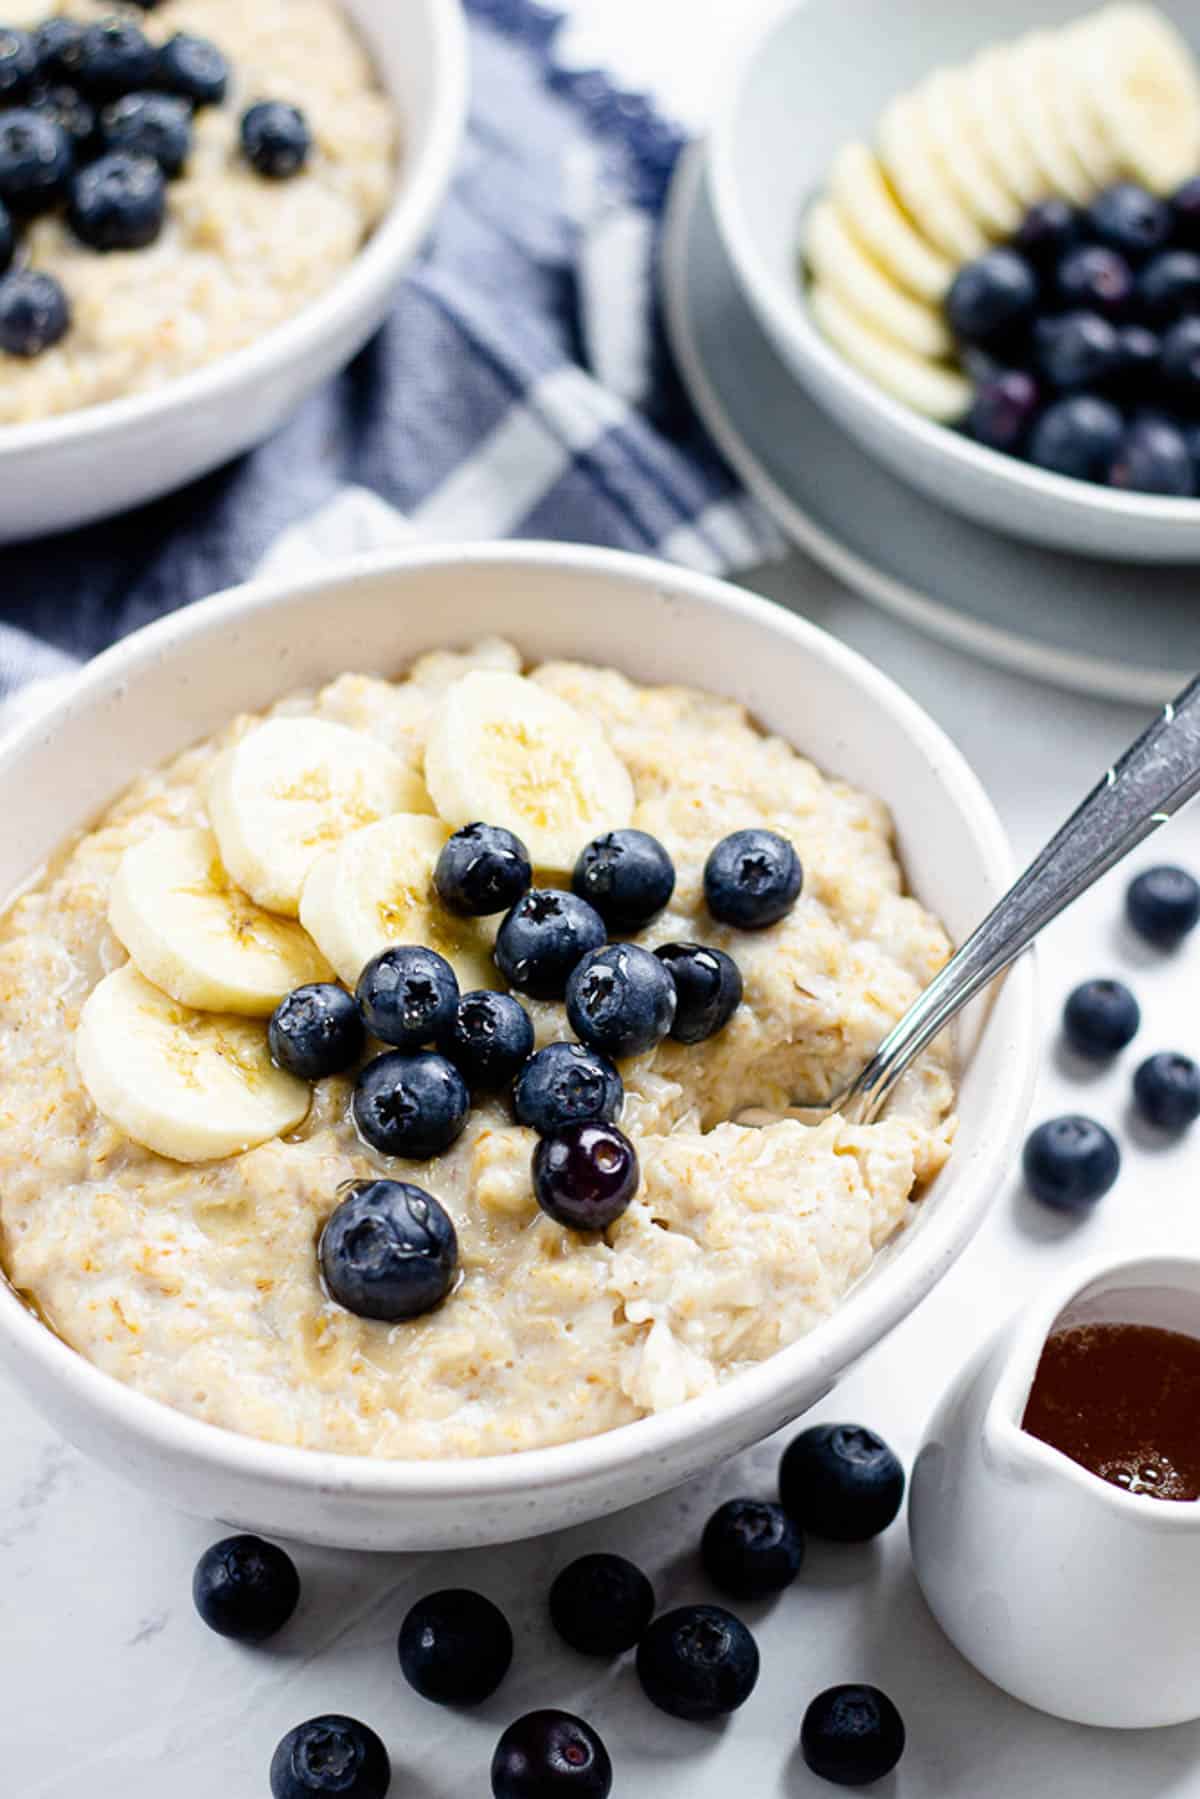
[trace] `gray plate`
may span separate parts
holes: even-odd
[[[1046,551],[1000,536],[937,507],[865,455],[807,396],[767,340],[739,288],[720,239],[706,191],[702,146],[687,152],[675,181],[667,223],[662,272],[667,324],[677,361],[695,404],[732,466],[791,537],[860,593],[949,642],[999,664],[1076,689],[1139,702],[1159,702],[1174,695],[1200,668],[1200,568],[1113,564]]]

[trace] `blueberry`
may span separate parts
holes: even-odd
[[[416,1185],[382,1179],[353,1183],[327,1221],[319,1239],[318,1258],[326,1286],[336,1302],[357,1316],[393,1323],[418,1317],[434,1309],[445,1297],[457,1276],[458,1246],[454,1225],[438,1200]]]
[[[53,276],[32,270],[19,270],[0,278],[0,350],[26,359],[37,356],[61,340],[69,328],[70,314],[68,302],[61,286]]]
[[[1103,1126],[1083,1116],[1069,1115],[1049,1120],[1035,1129],[1026,1141],[1023,1156],[1024,1177],[1032,1194],[1043,1203],[1064,1211],[1082,1211],[1097,1202],[1115,1184],[1120,1168],[1120,1152],[1114,1139]]]
[[[1053,472],[1086,480],[1100,480],[1106,472],[1121,442],[1124,426],[1121,414],[1111,403],[1091,395],[1075,395],[1051,405],[1036,424],[1030,440],[1030,458],[1037,465]]]
[[[624,1088],[618,1071],[607,1058],[577,1043],[555,1042],[535,1053],[526,1063],[514,1086],[514,1107],[518,1122],[543,1134],[556,1132],[573,1123],[613,1121],[619,1117],[624,1103]]]
[[[1017,340],[1032,322],[1038,299],[1038,282],[1032,266],[1016,250],[997,247],[962,268],[953,281],[946,300],[946,311],[950,326],[959,342],[991,348]]]
[[[640,830],[624,829],[608,833],[588,843],[576,862],[572,882],[574,893],[593,905],[610,928],[616,931],[638,931],[669,904],[676,885],[675,868],[666,849],[656,838]]]
[[[94,107],[69,84],[36,88],[29,101],[30,110],[47,119],[66,134],[77,162],[91,159],[97,150],[97,115]]]
[[[401,1625],[397,1652],[404,1677],[420,1696],[434,1703],[451,1706],[469,1706],[483,1702],[497,1690],[511,1666],[514,1649],[513,1633],[503,1612],[485,1596],[469,1589],[446,1589],[429,1594],[412,1606]]]
[[[822,1692],[808,1705],[802,1725],[801,1747],[804,1760],[813,1773],[830,1783],[847,1787],[865,1786],[885,1777],[898,1763],[906,1746],[903,1720],[891,1699],[878,1688],[862,1685],[839,1685]]]
[[[1107,388],[1112,396],[1128,403],[1143,404],[1157,392],[1160,369],[1161,343],[1156,334],[1144,326],[1128,324],[1118,328],[1118,360],[1109,377]]]
[[[1195,475],[1187,442],[1180,429],[1164,416],[1146,415],[1133,420],[1127,429],[1108,472],[1108,485],[1126,491],[1180,497],[1192,496],[1195,492]]]
[[[1200,922],[1200,883],[1183,868],[1166,865],[1143,871],[1130,885],[1126,894],[1126,914],[1132,928],[1144,939],[1161,948],[1175,948]]]
[[[634,1648],[651,1622],[655,1604],[654,1590],[645,1574],[631,1562],[615,1554],[593,1553],[576,1559],[560,1572],[550,1588],[549,1607],[553,1627],[569,1646],[584,1655],[612,1658]]]
[[[494,1799],[559,1799],[608,1799],[612,1786],[613,1772],[610,1758],[601,1738],[589,1724],[570,1713],[549,1709],[530,1712],[512,1723],[500,1738],[491,1762],[491,1789]]]
[[[542,1212],[567,1229],[589,1232],[603,1232],[625,1213],[636,1194],[640,1177],[638,1158],[632,1143],[615,1124],[591,1121],[566,1125],[556,1132],[540,1137],[532,1160],[533,1193]]]
[[[1013,240],[1013,246],[1039,273],[1048,274],[1067,251],[1080,241],[1081,219],[1077,211],[1065,200],[1054,197],[1036,203],[1027,210]]]
[[[124,94],[148,89],[153,86],[157,61],[155,49],[138,26],[114,17],[85,27],[73,57],[71,79],[88,95],[98,100],[112,99]]]
[[[438,1038],[438,1048],[454,1063],[473,1092],[501,1089],[514,1080],[534,1050],[534,1027],[524,1008],[510,995],[482,990],[469,993],[461,997],[450,1021]]]
[[[268,1039],[272,1058],[279,1067],[301,1079],[313,1081],[344,1072],[358,1060],[365,1046],[365,1027],[356,999],[335,983],[313,983],[296,988],[280,1002],[269,1020]]]
[[[1102,191],[1088,208],[1086,219],[1091,233],[1099,243],[1133,262],[1143,261],[1165,245],[1171,233],[1173,221],[1170,206],[1133,182],[1120,182]]]
[[[1189,179],[1172,196],[1171,206],[1172,218],[1172,241],[1181,247],[1200,250],[1200,176]]]
[[[502,827],[476,822],[459,829],[448,839],[439,856],[434,875],[435,889],[446,907],[460,916],[483,916],[509,910],[526,892],[532,883],[531,861],[526,847],[516,835]]]
[[[551,889],[532,889],[516,902],[502,921],[496,940],[495,959],[506,980],[516,989],[538,999],[562,999],[571,972],[588,952],[606,943],[606,925],[593,907],[573,893]]]
[[[16,232],[11,218],[4,204],[0,200],[0,275],[3,275],[10,265],[15,252],[16,240]]]
[[[355,1799],[383,1799],[390,1784],[391,1770],[386,1748],[376,1733],[363,1723],[343,1715],[327,1714],[308,1720],[288,1732],[278,1744],[269,1767],[272,1799]]]
[[[359,979],[356,992],[368,1029],[382,1042],[412,1051],[430,1043],[450,1028],[460,999],[459,986],[453,967],[435,951],[420,945],[399,945],[386,948],[368,962]]]
[[[1132,1041],[1140,1026],[1140,1010],[1136,998],[1124,984],[1112,979],[1094,979],[1077,986],[1068,997],[1063,1016],[1064,1033],[1070,1045],[1079,1054],[1093,1060],[1103,1060],[1116,1055]]]
[[[226,96],[229,79],[229,64],[220,49],[208,39],[185,33],[176,33],[158,50],[155,86],[192,103],[196,108],[220,104]]]
[[[713,1584],[730,1597],[748,1600],[762,1599],[783,1590],[794,1581],[802,1565],[805,1547],[803,1534],[780,1504],[747,1498],[729,1500],[713,1513],[704,1530],[701,1546],[702,1563]]]
[[[1058,301],[1065,307],[1094,312],[1116,320],[1127,310],[1134,292],[1133,272],[1124,257],[1103,245],[1087,245],[1069,251],[1058,265],[1055,282]]]
[[[677,1003],[670,1034],[673,1039],[684,1044],[693,1044],[705,1040],[722,1030],[732,1017],[743,997],[743,980],[736,962],[724,952],[696,943],[680,942],[662,945],[654,953],[666,966],[674,983]]]
[[[0,107],[19,105],[27,96],[38,74],[39,62],[34,40],[27,31],[0,26]]]
[[[143,248],[154,242],[162,230],[166,209],[165,178],[157,163],[150,158],[114,150],[82,170],[74,179],[68,215],[72,230],[82,242],[99,251],[116,251]]]
[[[722,1607],[704,1605],[689,1605],[667,1612],[653,1622],[637,1648],[637,1674],[648,1699],[666,1713],[690,1721],[706,1721],[727,1715],[742,1705],[752,1693],[759,1674],[759,1654],[755,1640],[743,1622]]]
[[[1158,255],[1142,270],[1137,283],[1137,302],[1144,320],[1155,327],[1163,327],[1200,308],[1200,254],[1184,250],[1167,250]]]
[[[1095,312],[1076,311],[1038,321],[1034,335],[1035,358],[1040,374],[1051,387],[1067,392],[1103,385],[1114,373],[1120,364],[1120,342],[1114,325]]]
[[[578,1038],[590,1047],[616,1059],[642,1053],[654,1047],[671,1030],[677,1003],[675,986],[668,969],[658,957],[635,944],[615,943],[591,952],[574,968],[566,986],[567,1017]]]
[[[456,1140],[465,1126],[470,1106],[469,1092],[458,1070],[441,1054],[392,1051],[370,1060],[358,1076],[352,1100],[353,1121],[364,1140],[381,1154],[421,1161],[440,1154]]]
[[[1183,318],[1168,330],[1163,339],[1160,363],[1163,390],[1172,405],[1185,412],[1195,413],[1200,407],[1200,317]]]
[[[803,873],[800,860],[790,841],[765,829],[746,829],[729,834],[712,849],[704,869],[704,893],[710,914],[721,922],[746,930],[761,929],[778,921],[790,912],[802,888]]]
[[[900,1509],[905,1487],[905,1474],[897,1456],[877,1434],[860,1425],[842,1423],[814,1426],[799,1434],[785,1450],[780,1467],[780,1498],[785,1509],[799,1527],[823,1539],[842,1542],[862,1542],[877,1536],[891,1524]]]
[[[204,1623],[217,1634],[240,1642],[262,1642],[275,1634],[290,1620],[300,1598],[300,1579],[291,1557],[281,1548],[254,1535],[235,1535],[210,1546],[199,1559],[194,1570],[192,1591],[195,1607]]]
[[[60,14],[48,19],[37,28],[33,35],[33,46],[36,59],[38,80],[45,82],[74,81],[83,41],[84,27],[77,21]]]
[[[123,96],[105,107],[100,118],[101,133],[105,146],[112,150],[123,150],[153,159],[169,179],[182,172],[191,148],[191,112],[187,102],[179,98],[155,93],[135,93]]]
[[[14,109],[0,115],[0,197],[13,215],[33,216],[56,207],[67,194],[74,166],[74,154],[70,137],[57,121],[30,107]]]
[[[1133,1086],[1135,1101],[1142,1115],[1152,1124],[1165,1131],[1182,1132],[1200,1118],[1200,1065],[1181,1053],[1161,1052],[1150,1057],[1140,1065],[1135,1074]]]
[[[287,179],[298,173],[307,160],[311,147],[311,135],[304,114],[293,105],[276,101],[264,101],[251,106],[242,117],[240,131],[242,147],[249,162],[259,174],[274,179]]]
[[[1005,370],[979,383],[965,421],[965,429],[972,438],[990,448],[1010,454],[1020,453],[1037,414],[1039,399],[1037,384],[1029,373],[1023,370]]]

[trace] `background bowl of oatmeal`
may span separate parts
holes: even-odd
[[[1005,890],[1012,875],[1008,847],[990,802],[954,747],[918,707],[866,661],[789,612],[714,580],[637,558],[584,547],[512,544],[398,551],[302,582],[260,582],[214,598],[150,626],[99,658],[50,708],[0,745],[0,794],[8,824],[0,852],[0,884],[7,895],[23,886],[63,839],[92,819],[140,772],[220,728],[231,716],[347,670],[395,674],[421,653],[503,633],[530,659],[569,657],[619,669],[644,682],[674,681],[729,696],[827,770],[880,797],[892,810],[910,886],[960,939]],[[421,1461],[345,1455],[260,1442],[181,1414],[105,1375],[51,1334],[7,1286],[0,1286],[0,1360],[45,1415],[86,1451],[183,1507],[275,1534],[358,1548],[411,1549],[510,1540],[606,1513],[659,1492],[797,1417],[921,1300],[963,1249],[1016,1159],[1036,1065],[1033,969],[1027,960],[962,1025],[958,1133],[953,1155],[905,1226],[831,1316],[797,1343],[693,1400],[587,1439],[503,1456]]]
[[[33,410],[50,414],[6,423],[0,408],[0,543],[68,529],[148,501],[208,472],[269,437],[312,390],[345,366],[383,323],[404,270],[424,240],[451,180],[465,122],[468,93],[468,49],[459,0],[335,0],[362,43],[396,120],[397,140],[390,199],[362,245],[332,281],[278,321],[283,308],[268,307],[262,334],[185,372],[189,357],[181,351],[178,371],[139,391],[64,410],[60,397],[33,396]],[[137,311],[137,295],[117,265],[143,269],[149,285],[156,257],[170,257],[166,238],[148,250],[101,258],[88,251],[100,281],[117,283],[114,301],[126,318]],[[220,7],[203,5],[175,25],[220,39]],[[39,381],[55,351],[26,365],[10,364],[19,381]],[[48,0],[22,0],[18,24],[35,22],[51,10]],[[208,205],[200,170],[185,204],[193,212]],[[253,283],[226,303],[244,314],[254,300]],[[282,206],[296,204],[286,182],[273,185],[272,199]],[[199,318],[197,329],[220,333],[220,317]],[[145,15],[150,29],[169,25],[165,12]],[[126,325],[118,318],[110,335],[118,341]],[[240,225],[226,219],[231,247]],[[335,75],[325,102],[337,104]],[[136,316],[127,325],[131,343],[137,332]],[[190,285],[197,294],[206,291],[200,277]],[[287,88],[302,104],[302,86]]]

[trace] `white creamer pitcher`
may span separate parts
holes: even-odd
[[[1092,1322],[1152,1325],[1200,1338],[1200,1259],[1164,1256],[1099,1264],[1070,1276],[1014,1320],[966,1365],[937,1408],[914,1466],[909,1511],[914,1565],[929,1607],[960,1652],[997,1685],[1031,1706],[1083,1724],[1127,1728],[1168,1725],[1200,1717],[1200,1502],[1152,1499],[1111,1485],[1020,1427],[1044,1342],[1054,1329]]]

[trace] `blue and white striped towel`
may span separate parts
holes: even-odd
[[[424,538],[544,537],[595,542],[658,554],[715,572],[747,567],[780,551],[775,531],[719,460],[691,413],[663,348],[654,296],[653,259],[657,228],[681,138],[642,97],[621,92],[599,71],[564,68],[554,55],[558,16],[530,0],[470,0],[474,98],[463,162],[430,247],[402,285],[388,323],[375,341],[261,450],[166,500],[84,531],[4,550],[0,583],[0,697],[39,677],[53,677],[159,614],[249,576],[282,536],[279,555],[292,561],[351,554],[415,530]]]

